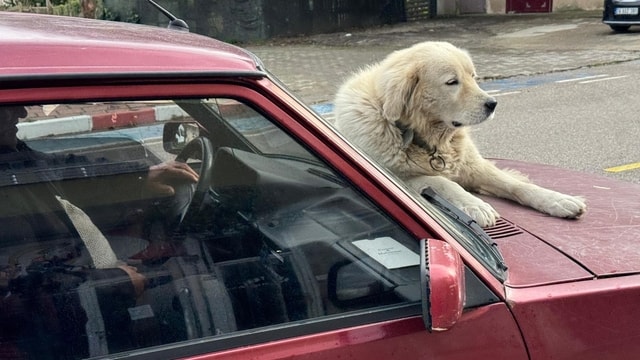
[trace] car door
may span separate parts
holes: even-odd
[[[23,138],[32,148],[71,160],[27,164],[40,168],[3,167],[4,175],[18,180],[3,185],[3,197],[19,200],[25,189],[42,196],[52,190],[83,210],[119,259],[144,278],[144,289],[139,292],[130,273],[101,272],[87,259],[95,259],[72,218],[54,205],[35,202],[18,212],[4,204],[1,221],[11,222],[27,214],[26,226],[32,227],[42,216],[54,214],[68,229],[54,232],[40,223],[26,242],[24,234],[4,232],[2,249],[5,322],[14,323],[1,334],[8,350],[27,357],[46,353],[58,358],[114,356],[144,359],[191,357],[215,359],[278,358],[448,358],[527,358],[520,334],[507,306],[487,285],[477,261],[466,259],[465,310],[455,325],[445,332],[428,332],[424,326],[420,274],[420,237],[439,235],[425,230],[426,213],[418,220],[382,187],[379,174],[365,173],[344,158],[320,127],[314,128],[314,115],[287,106],[296,103],[281,92],[279,101],[246,86],[215,83],[182,86],[155,84],[103,89],[98,82],[84,88],[64,88],[53,98],[42,102],[36,90],[16,103],[29,109],[29,121],[20,125]],[[175,161],[187,164],[200,174],[198,184],[169,182],[175,193],[153,193],[146,185],[151,167]],[[74,126],[51,137],[47,125],[70,122],[76,125],[89,121],[89,128]],[[64,258],[42,255],[65,253]]]

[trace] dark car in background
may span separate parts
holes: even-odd
[[[640,25],[640,1],[636,0],[605,0],[603,14],[603,22],[611,27],[611,29],[617,32],[627,32],[632,25]]]

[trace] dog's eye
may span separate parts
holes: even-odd
[[[446,82],[446,85],[456,85],[458,84],[458,80],[456,79],[451,79]]]

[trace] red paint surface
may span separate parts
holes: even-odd
[[[96,22],[88,19],[50,16],[40,16],[36,18],[31,14],[3,12],[0,18],[0,30],[3,55],[0,59],[0,74],[14,75],[25,74],[98,73],[181,71],[220,71],[224,70],[255,71],[256,65],[253,56],[243,49],[203,36],[155,27],[127,24],[111,21]],[[25,53],[42,55],[25,56]]]
[[[139,125],[148,124],[155,122],[155,111],[152,109],[145,109],[147,110],[125,111],[120,111],[112,113],[108,113],[103,115],[94,115],[92,118],[93,126],[93,130],[101,130],[115,128],[130,127],[134,127]]]
[[[512,304],[514,314],[523,332],[533,360],[564,359],[596,360],[609,359],[637,359],[640,352],[640,308],[637,303],[640,299],[640,275],[594,280],[535,288],[509,290],[508,295]]]
[[[507,13],[544,13],[551,12],[552,8],[552,0],[507,0],[506,7]]]
[[[511,360],[526,359],[526,353],[518,330],[508,309],[502,304],[496,304],[480,309],[471,310],[464,313],[460,321],[450,331],[429,333],[425,329],[421,318],[416,317],[344,329],[272,342],[251,347],[235,349],[214,354],[192,357],[191,360],[235,360],[258,359],[264,360],[283,359],[304,359],[308,360],[333,359],[432,359],[465,360],[474,359]]]
[[[498,166],[515,169],[527,175],[535,183],[553,190],[569,194],[583,196],[588,204],[587,213],[579,220],[568,220],[551,217],[528,208],[508,201],[486,197],[482,197],[491,203],[502,216],[533,235],[526,239],[516,239],[508,238],[500,242],[505,249],[500,248],[504,254],[518,259],[516,266],[523,272],[517,276],[529,277],[544,273],[547,280],[563,281],[581,278],[592,273],[598,277],[640,273],[640,184],[618,181],[610,178],[571,171],[549,166],[530,164],[513,161],[499,161]],[[544,280],[530,278],[531,283]],[[580,271],[575,265],[582,266],[586,270]],[[544,241],[543,245],[535,242]]]

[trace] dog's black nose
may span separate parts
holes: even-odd
[[[497,105],[497,100],[493,99],[492,99],[485,101],[485,106],[488,110],[493,111],[494,111]]]

